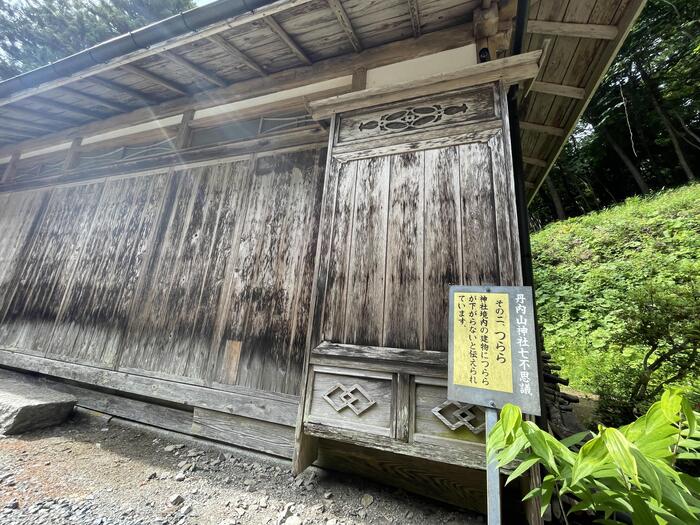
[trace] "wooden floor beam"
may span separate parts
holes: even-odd
[[[313,63],[303,50],[271,15],[263,19],[268,26],[287,46],[300,61],[307,65],[311,65]]]
[[[164,51],[161,55],[182,67],[192,73],[219,87],[224,87],[229,84],[216,74],[207,70],[191,61],[171,51]]]
[[[345,33],[348,39],[356,52],[361,52],[363,49],[361,42],[353,27],[352,22],[340,0],[327,0],[330,8],[334,13],[339,24]]]
[[[535,92],[577,99],[584,99],[586,94],[584,89],[579,87],[563,85],[554,83],[539,81],[534,81],[530,89]]]
[[[47,134],[56,131],[57,128],[52,126],[28,121],[25,119],[16,118],[5,114],[1,117],[3,124],[9,125],[30,131],[35,131],[41,134]]]
[[[216,45],[237,60],[244,63],[249,68],[253,70],[262,76],[266,76],[267,74],[263,67],[235,46],[230,42],[220,35],[213,35],[207,39]]]
[[[31,118],[52,121],[65,125],[73,126],[81,124],[78,121],[42,111],[16,106],[9,106],[7,109]]]
[[[617,38],[619,31],[617,26],[611,25],[587,24],[578,23],[558,22],[539,20],[529,20],[527,24],[527,32],[534,34],[548,35],[607,40],[613,40]]]
[[[188,91],[178,84],[143,68],[132,64],[123,64],[120,68],[125,71],[145,79],[169,90],[184,96],[189,95]]]

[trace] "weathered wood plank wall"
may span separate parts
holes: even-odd
[[[503,161],[503,145],[499,133],[487,141],[350,161],[342,164],[334,163],[332,177],[336,177],[335,210],[330,233],[330,253],[326,285],[319,296],[323,302],[320,339],[351,344],[414,349],[447,350],[448,285],[453,284],[515,284],[519,274],[513,270],[520,263],[512,206],[512,190]]]
[[[304,356],[326,149],[312,147],[292,152],[184,170],[0,195],[0,349],[201,385],[241,386],[298,396]]]

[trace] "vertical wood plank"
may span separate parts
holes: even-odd
[[[423,225],[424,209],[424,152],[413,152],[391,156],[391,181],[387,230],[385,292],[382,346],[405,348],[421,348],[423,341],[423,269],[424,229]]]
[[[347,296],[348,267],[355,196],[355,189],[357,178],[357,162],[342,163],[333,160],[330,169],[331,176],[337,181],[337,187],[333,188],[335,195],[335,202],[328,249],[329,253],[326,277],[322,285],[324,290],[323,301],[323,315],[321,335],[314,344],[318,344],[319,340],[343,341],[345,322],[345,300]]]
[[[94,224],[80,259],[77,263],[71,283],[61,307],[47,354],[52,357],[110,367],[123,340],[126,328],[136,280],[143,270],[139,264],[144,259],[138,252],[147,249],[146,242],[154,225],[157,212],[165,190],[165,175],[151,177],[137,177],[106,183],[100,204],[93,219]]]
[[[381,345],[382,333],[384,297],[384,280],[386,260],[388,205],[391,161],[389,157],[377,157],[371,159],[358,161],[357,183],[350,258],[348,292],[346,302],[345,331],[345,342],[356,344]]]
[[[46,212],[33,240],[32,247],[17,278],[17,286],[0,328],[0,345],[6,348],[38,354],[45,353],[60,306],[70,280],[74,266],[79,258],[93,222],[93,217],[103,189],[103,182],[55,189]]]
[[[425,328],[423,347],[428,350],[447,351],[448,305],[448,290],[450,284],[462,284],[462,247],[461,238],[462,232],[460,208],[461,204],[459,175],[460,171],[460,158],[457,146],[438,149],[425,151],[425,200],[424,237],[425,241],[424,294],[423,323]]]
[[[497,237],[492,178],[492,165],[490,148],[483,142],[459,146],[460,160],[460,175],[462,218],[463,260],[463,284],[478,285],[499,284],[500,280]]]

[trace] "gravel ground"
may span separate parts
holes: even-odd
[[[483,517],[360,478],[311,468],[296,478],[291,475],[289,462],[228,447],[221,447],[175,434],[154,431],[145,427],[80,412],[64,425],[15,437],[0,437],[0,524],[15,525],[46,524],[123,525],[207,524],[220,525],[251,524],[295,525],[310,524],[337,525],[361,523],[376,524],[438,524],[451,523],[484,524]]]

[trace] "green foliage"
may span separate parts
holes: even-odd
[[[192,0],[0,0],[0,79],[8,78],[72,54],[113,37],[194,7]]]
[[[610,143],[609,136],[618,144],[652,190],[688,183],[688,176],[681,167],[668,130],[652,101],[655,96],[670,124],[691,169],[700,165],[700,100],[697,96],[697,86],[700,79],[700,0],[648,0],[645,8],[587,109],[579,126],[550,174],[551,180],[562,201],[567,216],[578,216],[624,200],[642,192],[631,173]],[[535,228],[556,219],[552,198],[544,186],[530,207]],[[642,74],[642,67],[647,75],[646,80]]]
[[[579,502],[569,510],[570,514],[587,511],[596,513],[599,523],[613,524],[621,523],[619,514],[630,516],[635,525],[684,525],[700,522],[700,480],[677,470],[674,465],[678,459],[700,460],[700,434],[697,423],[698,414],[693,411],[691,403],[676,389],[665,390],[660,400],[652,405],[646,414],[632,423],[619,429],[599,426],[598,432],[577,451],[571,449],[587,438],[587,432],[559,441],[530,421],[523,421],[520,409],[512,405],[505,406],[487,441],[487,453],[490,458],[496,457],[501,468],[516,460],[521,461],[507,480],[508,484],[534,465],[541,465],[548,471],[540,487],[532,490],[524,499],[541,497],[543,514],[554,496],[570,495]]]
[[[674,383],[698,387],[700,299],[700,184],[645,198],[636,197],[612,209],[553,224],[532,236],[533,265],[537,290],[538,317],[541,324],[545,347],[562,367],[562,375],[569,378],[573,387],[600,394],[604,423],[627,422],[656,399],[665,384]]]

